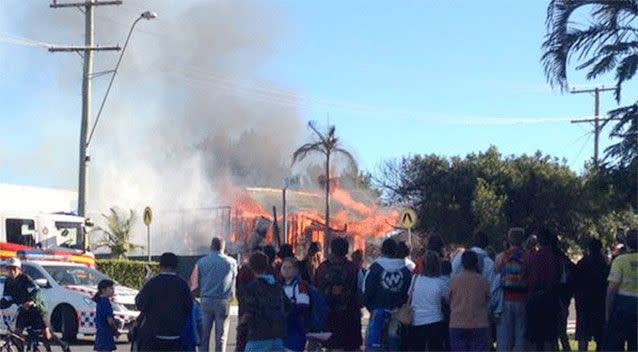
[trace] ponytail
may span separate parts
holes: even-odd
[[[93,301],[97,302],[98,299],[102,293],[106,288],[113,287],[115,283],[112,280],[108,279],[104,279],[100,281],[99,282],[97,286],[97,291],[93,297]]]

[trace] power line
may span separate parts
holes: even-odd
[[[332,109],[336,109],[361,112],[369,112],[390,115],[394,118],[413,118],[421,113],[347,103],[326,99],[307,97],[285,90],[277,89],[254,82],[225,77],[216,73],[193,69],[170,68],[163,68],[157,73],[185,81],[195,88],[204,90],[209,89],[221,90],[262,102],[268,102],[286,106],[306,108],[316,105]],[[470,117],[460,120],[452,121],[448,118],[439,118],[435,121],[446,124],[471,125],[501,125],[553,123],[569,121],[573,118],[555,117]]]
[[[592,89],[572,90],[571,93],[573,94],[594,93],[594,119],[580,119],[572,120],[571,123],[594,123],[594,153],[593,158],[594,166],[598,169],[599,161],[599,137],[601,130],[599,123],[601,119],[600,118],[600,93],[608,91],[616,91],[616,88],[606,88],[604,86],[596,87]],[[605,122],[616,118],[609,117],[603,120]]]
[[[0,32],[0,42],[17,45],[23,46],[34,47],[39,47],[48,48],[56,46],[50,43],[30,39],[2,32]]]
[[[561,152],[560,154],[565,154],[565,152],[581,140],[586,137],[590,136],[592,133],[591,131],[587,131],[581,135],[568,144]]]
[[[107,47],[94,46],[95,28],[94,22],[95,16],[95,8],[99,6],[108,5],[122,5],[122,0],[93,0],[81,2],[61,2],[58,0],[52,0],[50,8],[84,8],[85,40],[84,46],[56,46],[48,47],[49,52],[74,52],[78,53],[83,52],[82,107],[79,150],[78,200],[78,215],[85,216],[86,209],[87,189],[88,176],[87,178],[88,165],[90,158],[87,152],[91,112],[91,102],[93,67],[93,52],[101,50],[120,50],[119,46]]]
[[[575,160],[577,160],[579,158],[590,139],[593,134],[593,132],[589,132],[591,133],[587,133],[587,138],[581,147],[578,153],[574,159]]]
[[[230,77],[193,65],[186,64],[178,67],[162,67],[157,73],[180,79],[199,89],[203,90],[212,88],[229,92],[261,102],[308,109],[313,106],[320,106],[325,108],[357,112],[391,115],[394,119],[399,118],[411,118],[422,113],[382,107],[359,104],[322,98],[304,96],[294,92],[278,88],[266,83]],[[440,119],[436,121],[446,124],[471,125],[515,125],[538,124],[562,122],[570,120],[573,118],[553,117],[469,117],[464,119],[455,121],[448,118]],[[0,32],[0,40],[14,44],[51,48],[58,47],[53,44],[20,37]],[[135,30],[158,37],[165,37],[169,40],[176,40],[166,35],[146,30]],[[596,120],[589,117],[584,117],[576,121],[590,122]],[[115,23],[121,23],[106,16],[99,17]],[[67,50],[80,50],[84,47],[67,48]],[[94,50],[105,49],[112,47],[95,47]]]

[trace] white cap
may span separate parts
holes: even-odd
[[[11,258],[7,260],[7,262],[6,266],[9,267],[16,267],[21,268],[21,260],[17,258]]]

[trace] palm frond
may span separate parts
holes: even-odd
[[[316,142],[314,143],[308,143],[303,145],[296,150],[293,154],[292,162],[293,164],[306,158],[309,153],[319,152],[325,155],[326,154],[326,150],[325,146],[323,142]]]
[[[354,170],[356,175],[358,172],[358,166],[356,160],[352,154],[348,151],[340,147],[337,147],[333,149],[333,153],[337,153],[345,157],[350,165]]]
[[[563,90],[568,89],[567,68],[570,60],[574,58],[582,62],[576,68],[577,70],[588,69],[587,78],[594,79],[599,75],[610,71],[618,67],[626,55],[633,55],[636,51],[636,40],[638,36],[638,30],[634,27],[632,22],[638,14],[638,5],[635,0],[618,0],[614,1],[600,0],[552,0],[548,6],[546,27],[547,31],[542,47],[543,53],[541,58],[548,81],[553,86],[558,86]],[[592,24],[583,29],[577,28],[571,20],[572,15],[579,9],[593,7],[591,14]],[[617,78],[617,85],[619,89],[624,80]],[[632,69],[630,60],[624,69]]]
[[[616,94],[616,100],[620,100],[619,91],[622,83],[632,78],[635,74],[638,67],[638,53],[635,53],[632,55],[624,57],[617,67],[616,72],[617,87]]]
[[[610,136],[621,140],[605,149],[606,161],[615,160],[620,167],[628,167],[638,159],[638,101],[632,105],[627,106],[610,111],[610,118],[619,119],[610,132]]]
[[[602,55],[612,54],[613,53],[620,55],[621,54],[629,54],[638,51],[638,41],[628,41],[626,42],[620,42],[616,43],[608,44],[604,46],[599,50]]]
[[[598,61],[594,64],[588,61],[586,66],[582,65],[576,68],[583,68],[592,65],[591,69],[586,76],[588,80],[595,79],[599,75],[607,72],[611,70],[615,67],[616,63],[616,54],[610,54],[599,59],[595,58]]]
[[[328,130],[327,135],[333,138],[335,138],[336,130],[336,126],[333,125],[328,128]]]
[[[109,214],[102,214],[106,224],[106,228],[100,227],[96,227],[95,232],[101,231],[104,235],[103,237],[94,244],[94,248],[100,248],[105,247],[110,249],[113,256],[122,257],[126,255],[126,253],[139,247],[138,245],[133,245],[129,242],[135,221],[135,214],[133,210],[129,210],[128,216],[124,216],[116,208],[111,208]]]
[[[318,130],[312,121],[310,121],[309,120],[308,125],[311,129],[319,138],[324,144],[327,144],[327,136],[325,136],[320,132]]]

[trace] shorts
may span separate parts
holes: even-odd
[[[42,330],[46,328],[46,325],[44,320],[45,312],[39,308],[35,307],[31,307],[27,309],[20,307],[18,310],[16,320],[16,329],[23,330],[29,328],[36,330]]]

